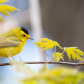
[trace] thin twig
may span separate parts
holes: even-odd
[[[75,68],[79,70],[81,67],[82,66],[76,66]],[[78,64],[82,63],[83,65],[84,61],[80,60],[78,63]],[[84,56],[82,59],[84,60]]]
[[[46,61],[40,61],[36,62],[38,61],[34,61],[32,62],[23,62],[26,64],[46,64],[44,63],[49,64],[58,64],[71,65],[76,66],[80,66],[84,65],[84,63],[77,63],[65,62],[58,62]],[[0,66],[3,66],[10,65],[10,63],[1,63]],[[18,61],[17,63],[19,63]]]

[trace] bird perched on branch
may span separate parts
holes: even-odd
[[[6,58],[11,57],[21,52],[24,46],[25,43],[28,39],[33,39],[31,38],[30,38],[29,33],[30,32],[26,31],[28,30],[22,27],[16,27],[18,28],[14,28],[0,35],[0,57],[8,57]]]

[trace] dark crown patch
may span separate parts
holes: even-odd
[[[22,32],[23,30],[26,34],[30,34],[29,33],[26,28],[22,27],[21,26]]]

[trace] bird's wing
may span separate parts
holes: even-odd
[[[13,47],[19,46],[18,45],[22,42],[19,40],[17,39],[19,38],[13,37],[8,38],[0,37],[0,48]]]

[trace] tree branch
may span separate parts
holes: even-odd
[[[46,61],[40,61],[36,62],[38,61],[34,61],[32,62],[23,62],[26,64],[46,64],[44,63],[49,64],[58,64],[71,65],[76,66],[80,66],[84,65],[84,63],[77,63],[65,62],[58,62]],[[3,66],[10,65],[10,63],[1,63],[0,66]],[[17,63],[19,63],[18,61]]]

